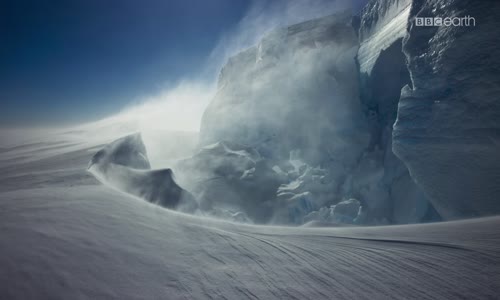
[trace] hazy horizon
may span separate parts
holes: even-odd
[[[91,2],[40,3],[35,1],[5,2],[1,4],[2,31],[0,53],[0,98],[2,102],[0,128],[50,127],[67,126],[96,121],[138,108],[142,115],[153,112],[157,115],[164,113],[164,119],[179,118],[174,129],[194,131],[204,109],[213,95],[218,73],[228,56],[254,44],[263,34],[274,28],[333,13],[339,9],[358,10],[367,0],[313,1],[272,1],[247,0],[207,2],[193,1],[153,1],[139,5],[131,1]]]

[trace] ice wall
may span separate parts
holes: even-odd
[[[342,13],[275,30],[262,39],[259,44],[229,59],[220,74],[218,92],[204,114],[201,127],[200,138],[202,145],[208,145],[221,140],[227,140],[254,147],[264,156],[270,158],[288,158],[290,150],[300,149],[307,161],[316,164],[322,162],[326,156],[350,149],[351,157],[344,156],[343,161],[351,165],[366,142],[366,137],[361,134],[363,123],[359,108],[357,70],[354,58],[358,49],[357,32],[351,27],[351,13]]]
[[[201,147],[224,144],[232,150],[237,149],[251,149],[259,155],[247,168],[245,174],[253,174],[247,178],[240,172],[218,176],[213,180],[195,184],[194,188],[202,199],[210,195],[218,195],[202,202],[215,206],[222,203],[232,209],[240,209],[259,222],[290,223],[301,224],[306,215],[321,208],[342,201],[340,190],[349,172],[355,168],[362,153],[368,146],[370,138],[369,126],[360,106],[358,72],[355,58],[358,48],[357,32],[353,29],[351,12],[345,12],[274,30],[262,39],[259,44],[230,58],[220,74],[217,94],[204,113],[200,135]],[[217,170],[225,168],[226,161],[219,156],[210,160],[218,165],[205,168],[215,175],[219,174]],[[205,155],[199,154],[192,158],[201,165],[207,165],[199,161]],[[265,181],[258,177],[267,174]]]
[[[193,193],[204,213],[247,222],[283,224],[295,224],[331,222],[357,224],[413,223],[500,213],[500,204],[494,197],[500,189],[500,104],[496,99],[500,90],[498,75],[500,69],[497,22],[494,16],[499,13],[500,4],[494,1],[475,2],[463,0],[423,1],[371,0],[357,20],[348,13],[342,13],[275,30],[263,38],[259,44],[230,58],[220,73],[217,94],[203,115],[198,153],[173,165],[179,184]],[[475,27],[458,26],[414,27],[414,17],[461,17],[474,16],[477,23]]]
[[[398,118],[394,128],[394,151],[407,165],[413,177],[423,189],[442,216],[449,219],[495,214],[500,213],[500,202],[498,196],[500,189],[500,103],[498,99],[500,92],[500,29],[500,2],[492,0],[480,1],[454,0],[430,1],[414,0],[411,9],[407,35],[404,40],[403,45],[411,75],[412,83],[403,89],[399,103]],[[453,26],[423,27],[415,26],[415,17],[460,17],[473,16],[477,26]]]
[[[405,165],[394,154],[392,150],[392,132],[397,113],[397,109],[402,88],[406,85],[411,83],[410,76],[402,49],[402,39],[406,34],[406,30],[411,1],[391,0],[374,0],[369,2],[362,12],[359,32],[360,42],[360,47],[357,58],[360,70],[360,97],[363,111],[369,120],[371,137],[370,145],[363,157],[358,168],[359,172],[353,175],[355,183],[361,181],[362,185],[357,184],[353,189],[364,195],[358,197],[374,199],[366,203],[372,206],[372,215],[388,218],[391,222],[398,223],[420,222],[424,220],[436,220],[437,216],[424,193],[411,177]],[[375,176],[367,183],[365,179],[370,173],[379,175]],[[370,163],[375,165],[371,167],[363,166]],[[393,212],[388,215],[388,210]]]
[[[358,36],[350,13],[339,14],[272,31],[258,45],[231,57],[220,73],[218,92],[203,116],[200,138],[202,146],[228,142],[249,148],[259,154],[259,161],[265,161],[276,173],[266,171],[271,181],[241,180],[242,172],[221,176],[212,171],[206,177],[215,179],[192,185],[194,190],[199,190],[201,199],[209,195],[218,200],[206,199],[211,206],[219,202],[237,205],[232,209],[242,209],[253,218],[259,216],[259,221],[300,224],[306,221],[340,220],[335,217],[326,217],[324,212],[335,211],[335,204],[353,198],[362,206],[363,218],[351,217],[351,222],[413,223],[433,218],[432,209],[423,193],[414,183],[405,166],[392,152],[392,126],[395,120],[401,88],[410,82],[401,41],[406,29],[409,1],[372,1],[362,13]],[[191,159],[205,171],[226,168],[226,158],[210,157],[210,164],[203,163],[205,156],[200,154]],[[193,177],[193,167],[189,167],[187,177]],[[255,194],[260,190],[266,193]]]

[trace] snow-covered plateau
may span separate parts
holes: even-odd
[[[220,72],[216,94],[204,112],[199,133],[148,130],[113,118],[72,128],[52,130],[34,129],[0,130],[0,299],[500,299],[500,174],[500,35],[500,2],[496,0],[371,0],[357,17],[348,11],[272,30],[255,45],[229,58]],[[460,16],[474,15],[477,26],[415,26],[415,18]]]
[[[89,160],[101,145],[70,135],[60,133],[24,143],[1,148],[0,183],[0,299],[496,299],[500,290],[500,217],[427,224],[369,227],[320,228],[256,226],[179,213],[147,202],[101,184],[86,170]]]

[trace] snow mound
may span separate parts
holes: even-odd
[[[150,169],[151,167],[147,157],[146,149],[142,141],[141,134],[139,133],[126,136],[106,145],[103,149],[99,150],[92,158],[89,164],[89,168],[93,165],[99,165],[104,168],[111,163],[113,164],[125,166],[136,169]]]
[[[92,158],[89,164],[88,169],[97,179],[121,191],[138,197],[152,203],[168,208],[188,212],[194,212],[197,208],[197,203],[194,197],[188,192],[183,189],[174,181],[172,169],[150,170],[149,162],[146,155],[146,150],[139,134],[134,134],[119,139],[109,144],[95,154]]]

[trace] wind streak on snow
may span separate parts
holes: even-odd
[[[66,159],[60,160],[57,155],[44,160],[43,166],[53,165],[57,168],[44,168],[45,183],[35,187],[30,179],[19,177],[16,170],[0,174],[0,181],[10,179],[11,191],[0,191],[0,279],[0,299],[62,298],[91,298],[142,299],[146,298],[193,299],[392,299],[482,299],[495,298],[500,291],[500,244],[500,217],[435,224],[357,228],[305,228],[254,226],[230,223],[176,213],[117,192],[95,182],[83,182],[69,176],[63,186],[57,179],[62,170],[85,177],[85,166],[93,153],[87,151],[87,157],[81,158],[85,145],[80,150],[69,148],[63,153]],[[36,170],[42,166],[36,160],[23,166],[18,172]]]

